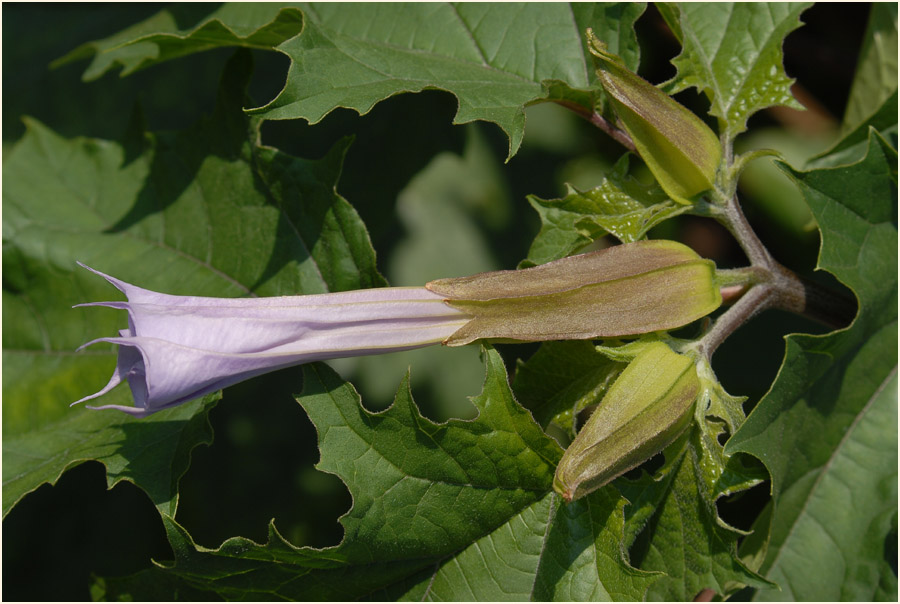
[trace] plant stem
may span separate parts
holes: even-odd
[[[717,319],[711,328],[698,343],[696,348],[708,361],[722,342],[741,326],[763,310],[777,308],[815,319],[832,328],[841,328],[847,326],[855,316],[856,306],[854,301],[799,276],[777,262],[767,250],[749,224],[734,195],[725,205],[710,209],[710,214],[729,230],[741,246],[751,263],[751,267],[719,272],[720,284],[726,288],[730,300],[740,295],[735,304]],[[740,290],[730,291],[742,283],[746,286],[742,296]]]
[[[582,106],[570,101],[560,100],[554,100],[555,103],[572,111],[603,131],[626,148],[633,153],[637,153],[636,148],[633,141],[628,133],[618,128],[612,124],[596,111],[591,111]]]
[[[732,306],[716,319],[709,331],[705,334],[697,344],[695,348],[706,360],[710,360],[716,349],[735,331],[754,316],[771,305],[773,289],[769,283],[753,286]]]
[[[694,213],[714,218],[729,230],[741,247],[750,262],[750,267],[717,272],[725,303],[737,300],[732,306],[716,319],[709,331],[697,343],[696,348],[708,361],[719,345],[737,329],[765,309],[777,308],[814,319],[834,329],[844,328],[851,323],[856,314],[855,300],[799,276],[776,261],[751,227],[740,206],[735,190],[737,178],[743,165],[756,157],[773,153],[769,151],[751,152],[734,160],[731,141],[723,139],[723,164],[727,170],[726,183],[710,204],[701,202],[694,207]],[[555,100],[556,103],[573,111],[602,130],[633,153],[637,153],[635,145],[628,133],[616,127],[598,113],[571,101]]]

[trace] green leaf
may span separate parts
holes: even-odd
[[[392,552],[402,552],[404,557],[443,555],[500,525],[511,515],[546,494],[560,452],[556,444],[548,438],[515,401],[507,383],[502,361],[495,351],[486,352],[487,376],[482,394],[472,400],[480,412],[476,423],[453,419],[446,424],[434,424],[417,413],[407,382],[401,385],[393,406],[381,414],[370,414],[359,406],[358,397],[349,384],[343,384],[319,365],[306,366],[304,395],[299,399],[319,432],[322,459],[316,468],[339,475],[349,487],[354,499],[354,509],[341,519],[345,530],[344,552],[357,562],[373,562]],[[371,465],[382,466],[380,471],[362,470]],[[456,501],[456,506],[441,505],[441,501]]]
[[[896,89],[877,110],[856,128],[846,134],[830,148],[812,158],[806,165],[806,170],[829,168],[856,163],[865,157],[868,150],[870,130],[875,130],[892,148],[897,149],[898,123],[898,94]]]
[[[210,13],[208,5],[177,4],[163,10],[152,17],[104,39],[85,43],[54,62],[52,67],[91,57],[91,63],[83,75],[85,81],[94,80],[120,65],[122,76],[171,59],[223,46],[239,46],[271,49],[301,32],[303,21],[302,12],[297,8],[270,3],[248,3],[226,3]]]
[[[108,489],[125,479],[142,488],[161,512],[174,514],[178,504],[178,481],[187,470],[192,448],[212,443],[212,431],[206,416],[219,396],[212,395],[176,408],[158,413],[145,421],[119,413],[104,413],[82,409],[69,410],[67,406],[78,394],[56,400],[61,412],[51,421],[28,421],[35,428],[22,430],[14,428],[20,423],[16,417],[8,417],[6,409],[12,407],[10,414],[26,412],[20,396],[7,396],[7,388],[4,382],[3,492],[3,517],[25,496],[45,483],[54,484],[66,470],[85,461],[98,460],[106,467]],[[50,373],[37,355],[29,362],[23,363],[19,353],[10,358],[4,349],[4,374],[24,373],[27,379],[33,377],[35,364],[42,373]],[[130,404],[130,395],[120,389],[113,404]],[[107,369],[105,380],[113,369],[108,362],[104,363]],[[108,361],[109,354],[99,360]]]
[[[451,91],[460,101],[454,124],[482,120],[497,123],[510,138],[509,158],[518,150],[524,132],[524,105],[549,98],[573,103],[590,115],[596,95],[588,92],[595,80],[583,38],[585,26],[615,37],[623,49],[635,54],[637,45],[629,26],[644,9],[640,6],[626,8],[610,4],[595,10],[561,4],[415,4],[407,5],[368,3],[355,5],[312,4],[305,7],[306,22],[302,34],[278,46],[292,61],[285,87],[275,100],[251,112],[267,119],[303,118],[315,124],[336,107],[351,108],[364,115],[378,102],[398,93],[435,89]]]
[[[103,602],[178,601],[214,601],[218,599],[215,593],[197,589],[179,578],[157,567],[150,567],[132,575],[123,577],[94,577],[90,588],[92,602]]]
[[[110,484],[126,477],[145,489],[166,514],[175,512],[177,479],[185,471],[191,447],[210,440],[204,404],[195,403],[137,422],[115,411],[96,412],[67,408],[70,403],[99,389],[110,377],[117,358],[112,346],[96,346],[77,354],[74,349],[94,338],[113,335],[126,324],[126,313],[100,308],[71,309],[77,303],[110,299],[112,287],[74,264],[77,260],[148,288],[171,293],[217,296],[278,295],[356,288],[382,284],[368,237],[354,210],[334,191],[347,143],[343,142],[320,161],[300,160],[257,145],[256,127],[242,114],[243,90],[250,73],[249,54],[241,53],[232,61],[222,85],[220,103],[214,116],[181,133],[148,135],[136,130],[123,142],[88,139],[65,140],[31,119],[28,132],[4,161],[3,356],[4,515],[20,498],[45,482],[54,482],[65,469],[88,458],[106,462]],[[128,404],[130,395],[123,386],[103,400]]]
[[[745,584],[761,587],[770,585],[737,558],[737,534],[718,518],[715,501],[724,494],[748,488],[759,482],[759,476],[741,476],[732,470],[730,478],[720,481],[720,474],[727,463],[720,446],[695,425],[687,437],[676,443],[666,451],[667,460],[671,458],[653,483],[646,477],[634,482],[622,479],[614,483],[635,506],[627,521],[628,533],[635,534],[643,527],[631,549],[632,563],[643,570],[661,572],[666,574],[651,587],[647,595],[648,600],[684,601],[693,599],[703,589],[709,588],[725,597]]]
[[[757,593],[758,599],[825,600],[866,600],[874,598],[884,589],[884,550],[897,514],[897,433],[896,429],[897,299],[896,152],[873,133],[869,138],[867,155],[857,163],[846,167],[799,172],[783,167],[799,186],[819,225],[822,235],[819,267],[832,273],[858,295],[859,313],[851,327],[825,336],[789,335],[784,362],[775,383],[728,444],[728,452],[746,451],[762,460],[771,474],[774,505],[770,546],[761,570],[783,590]]]
[[[621,542],[624,525],[622,510],[625,503],[613,489],[602,489],[576,502],[562,506],[556,516],[547,538],[545,555],[539,568],[533,600],[605,601],[642,600],[648,587],[661,577],[630,569],[623,563],[626,558]],[[596,572],[600,573],[601,581],[593,581]]]
[[[575,433],[574,419],[579,412],[590,405],[599,403],[606,391],[625,364],[611,361],[588,341],[545,342],[527,362],[518,361],[512,386],[518,400],[531,411],[537,422],[545,429],[552,422],[564,429],[572,437]]]
[[[621,548],[624,501],[613,491],[603,491],[591,495],[571,505],[563,505],[555,495],[549,495],[525,510],[495,532],[478,541],[432,573],[422,577],[414,589],[404,594],[403,599],[454,601],[633,601],[641,599],[647,588],[657,577],[629,567]]]
[[[896,94],[898,86],[898,16],[897,5],[893,3],[872,3],[869,21],[860,52],[856,72],[845,112],[842,126],[845,133],[854,130],[876,112],[891,94]]]
[[[568,194],[561,199],[543,200],[533,195],[528,195],[528,200],[540,216],[542,225],[530,248],[528,258],[520,264],[523,267],[546,263],[572,254],[608,233],[625,243],[642,239],[650,229],[667,219],[687,211],[690,207],[673,202],[657,184],[645,185],[628,176],[628,156],[623,156],[598,186],[583,193],[568,185]]]
[[[408,377],[400,387],[393,406],[377,414],[364,410],[354,389],[323,364],[304,365],[304,391],[298,399],[316,425],[322,458],[316,468],[339,475],[353,495],[353,507],[341,520],[346,536],[339,546],[319,550],[292,546],[270,525],[268,544],[262,546],[242,538],[231,538],[215,551],[197,547],[184,530],[170,518],[164,517],[177,562],[170,570],[196,589],[212,591],[228,599],[506,599],[600,597],[638,600],[654,578],[630,567],[621,547],[624,502],[613,490],[594,494],[575,506],[564,506],[549,492],[554,468],[562,452],[513,398],[501,357],[492,349],[485,349],[486,377],[482,393],[472,400],[479,412],[477,419],[434,423],[420,415],[410,395]],[[502,562],[502,568],[485,563],[485,559]]]
[[[595,78],[583,35],[588,26],[634,69],[638,68],[639,48],[632,26],[645,8],[638,3],[508,4],[503,3],[406,5],[377,3],[343,4],[299,4],[302,11],[270,4],[230,3],[201,18],[202,9],[176,6],[107,39],[84,44],[57,63],[96,55],[84,78],[95,79],[117,64],[124,66],[123,75],[162,61],[219,46],[230,45],[276,49],[292,59],[285,86],[276,99],[252,112],[268,119],[304,118],[314,124],[334,109],[344,106],[366,114],[376,103],[398,93],[435,89],[450,91],[460,100],[454,124],[484,119],[498,124],[510,138],[509,157],[516,153],[523,137],[526,104],[553,99],[589,116],[599,99],[593,88]]]
[[[746,121],[751,115],[770,106],[781,105],[802,109],[789,91],[793,80],[787,77],[782,66],[782,45],[784,38],[801,24],[799,16],[811,3],[682,3],[668,6],[662,13],[682,43],[682,53],[672,61],[679,73],[666,87],[670,94],[694,86],[711,100],[710,114],[719,118],[720,133],[729,142],[746,129]]]

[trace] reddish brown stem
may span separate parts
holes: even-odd
[[[633,153],[637,153],[635,145],[629,134],[613,125],[600,114],[575,103],[570,101],[560,100],[554,100],[555,103],[572,111],[602,130],[623,146]]]

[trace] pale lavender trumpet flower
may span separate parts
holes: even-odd
[[[72,405],[101,396],[125,380],[129,383],[136,406],[108,405],[87,408],[120,410],[140,418],[270,371],[319,360],[408,350],[442,342],[468,321],[470,316],[443,303],[444,297],[421,287],[379,288],[338,293],[260,298],[219,298],[169,295],[150,291],[119,280],[81,264],[101,276],[127,296],[126,302],[94,302],[77,306],[104,306],[128,311],[129,326],[116,337],[98,338],[78,349],[103,341],[119,345],[117,366],[108,384],[101,391],[77,401]]]

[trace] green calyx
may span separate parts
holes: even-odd
[[[587,32],[590,52],[599,59],[597,74],[604,89],[608,94],[618,117],[634,143],[637,151],[668,195],[676,202],[690,204],[699,195],[714,188],[718,169],[722,156],[722,148],[716,135],[701,119],[659,89],[625,67],[619,58],[607,51],[605,44],[597,40],[589,28]]]
[[[566,258],[528,269],[485,273],[469,277],[432,281],[425,287],[445,297],[447,304],[470,315],[470,321],[443,342],[452,346],[465,345],[480,339],[507,341],[531,341],[593,339],[637,335],[678,328],[704,316],[718,308],[722,301],[712,262],[701,258],[687,246],[673,241],[653,240],[620,245],[598,251]]]
[[[694,404],[702,389],[694,360],[675,352],[664,343],[657,341],[647,345],[618,377],[585,425],[565,452],[556,470],[552,488],[569,503],[592,492],[661,451],[675,440],[690,425]]]

